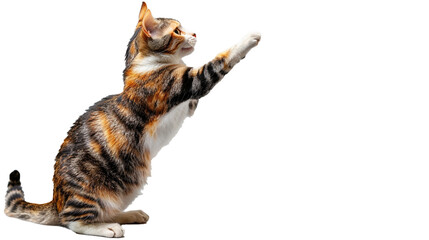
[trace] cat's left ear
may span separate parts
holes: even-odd
[[[151,12],[147,7],[146,3],[144,2],[143,2],[139,15],[139,22],[137,26],[137,27],[141,27],[143,31],[146,36],[155,39],[160,37],[162,36],[159,36],[161,31],[159,31],[158,27],[158,23],[156,19],[152,16]]]

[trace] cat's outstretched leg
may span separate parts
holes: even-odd
[[[121,224],[144,224],[148,221],[149,217],[146,213],[141,210],[135,210],[133,211],[123,212],[117,215],[113,220],[113,221],[118,223]]]
[[[70,222],[67,226],[68,228],[77,233],[80,234],[99,236],[105,237],[116,238],[123,237],[124,235],[124,231],[120,224],[116,223],[85,223],[78,221],[74,222]]]
[[[219,54],[211,61],[199,68],[193,68],[184,66],[176,68],[168,77],[169,84],[166,84],[168,88],[166,88],[168,98],[167,101],[171,108],[189,99],[198,99],[206,95],[238,62],[245,57],[247,53],[259,43],[262,35],[258,33],[252,33],[247,35],[238,43],[229,49]]]

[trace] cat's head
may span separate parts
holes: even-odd
[[[181,58],[193,52],[196,41],[196,33],[186,31],[177,20],[166,18],[154,18],[152,15],[145,2],[143,2],[139,16],[139,20],[134,34],[129,42],[126,54],[126,65],[129,65],[137,55],[141,55],[143,57],[154,55],[177,58]]]

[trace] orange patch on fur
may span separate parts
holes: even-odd
[[[155,134],[156,129],[158,124],[158,119],[154,119],[156,120],[153,120],[146,124],[145,128],[145,132],[146,132],[150,134],[150,136],[154,136]]]
[[[179,81],[182,77],[187,69],[187,67],[178,67],[170,74],[177,80],[175,81]]]
[[[230,54],[230,51],[232,50],[227,50],[217,55],[215,59],[218,60],[224,59],[225,60],[224,63],[224,69],[228,69],[229,67],[226,60],[229,58]]]
[[[130,110],[131,109],[129,109],[126,107],[120,104],[118,104],[115,106],[119,109],[120,113],[127,117],[131,116],[132,114]]]
[[[55,202],[56,206],[58,212],[61,212],[63,209],[64,204],[65,206],[65,199],[63,195],[58,192],[54,192],[54,196],[53,198]]]
[[[122,146],[126,145],[127,141],[125,137],[125,136],[120,133],[114,131],[111,126],[105,113],[101,112],[99,112],[98,119],[99,117],[99,122],[102,128],[102,130],[109,148],[114,154],[118,155],[119,152]]]
[[[77,194],[73,195],[73,198],[81,202],[87,203],[87,204],[91,205],[95,205],[99,204],[95,201],[93,201],[89,199],[83,197]]]
[[[91,139],[90,145],[93,151],[98,154],[101,154],[101,147],[96,141],[92,140]]]
[[[126,71],[125,72],[125,83],[124,90],[127,90],[138,87],[139,85],[137,82],[138,79],[140,78],[141,74],[134,72],[132,68],[131,68]]]
[[[216,59],[223,59],[221,58],[226,59],[228,58],[230,54],[230,50],[227,50],[217,55]]]

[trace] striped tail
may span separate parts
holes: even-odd
[[[5,209],[4,211],[7,216],[11,217],[15,217],[24,220],[42,224],[51,225],[59,225],[59,221],[58,214],[52,201],[48,203],[44,204],[37,204],[29,203],[24,200],[24,193],[21,186],[20,177],[20,173],[16,170],[10,174],[10,180],[8,184],[8,189],[6,195]]]

